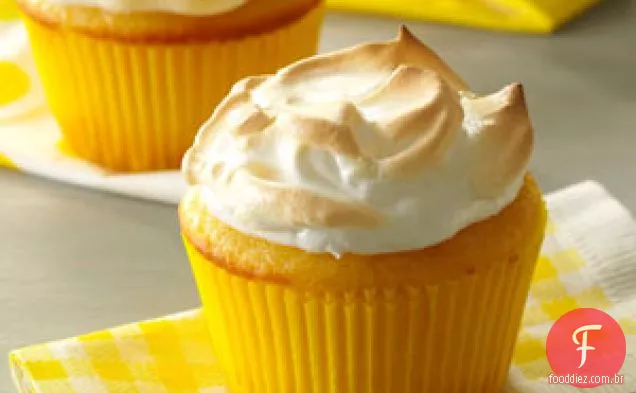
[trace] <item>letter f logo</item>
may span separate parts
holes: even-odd
[[[572,336],[572,341],[576,344],[581,346],[577,348],[577,351],[581,351],[581,362],[578,368],[581,368],[586,363],[587,355],[587,350],[594,350],[597,348],[587,345],[588,341],[588,331],[595,330],[601,330],[602,325],[585,325],[575,330]],[[582,339],[580,343],[577,337],[579,333],[582,333]]]

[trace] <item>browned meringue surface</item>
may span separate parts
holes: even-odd
[[[498,213],[515,198],[521,186],[532,148],[533,135],[521,85],[512,84],[491,95],[482,97],[470,92],[465,82],[435,53],[402,28],[397,38],[393,41],[366,44],[300,61],[281,70],[275,75],[248,78],[238,83],[200,131],[194,145],[184,159],[183,170],[192,190],[206,201],[210,214],[240,231],[278,243],[316,252],[375,254],[425,248],[447,239],[465,227]]]

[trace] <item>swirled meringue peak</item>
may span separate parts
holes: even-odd
[[[299,61],[270,76],[251,77],[238,82],[200,131],[193,146],[184,158],[183,171],[192,188],[205,202],[211,214],[237,230],[276,243],[295,247],[311,252],[374,254],[420,249],[442,242],[468,226],[498,213],[517,197],[532,149],[533,135],[521,85],[512,84],[491,95],[482,97],[470,92],[463,80],[452,71],[447,64],[403,27],[396,39],[387,42],[369,43]]]

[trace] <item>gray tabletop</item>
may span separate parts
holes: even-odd
[[[24,345],[68,336],[127,322],[161,315],[197,306],[197,295],[179,238],[175,207],[124,198],[53,183],[0,169],[0,354]],[[546,192],[586,179],[593,179],[602,183],[632,211],[636,211],[636,48],[636,3],[629,0],[611,0],[553,37],[535,37],[500,34],[420,23],[408,23],[414,32],[439,52],[480,92],[491,92],[512,81],[523,81],[536,130],[536,149],[532,169]],[[395,35],[398,20],[332,14],[328,16],[323,36],[322,50],[331,50],[365,40],[387,39]],[[7,366],[0,367],[0,392],[12,392]]]

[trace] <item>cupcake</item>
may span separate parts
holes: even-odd
[[[546,213],[538,185],[526,169],[534,139],[521,85],[514,83],[491,95],[477,96],[438,56],[403,28],[394,41],[366,44],[296,62],[273,75],[247,78],[237,83],[200,131],[184,160],[183,170],[190,187],[179,208],[182,233],[202,300],[215,351],[232,393],[280,392],[285,393],[329,392],[348,393],[497,392],[504,386],[526,298],[543,237]]]
[[[77,155],[110,170],[129,172],[178,168],[184,153],[191,144],[197,130],[223,98],[235,82],[249,75],[272,73],[284,65],[315,53],[323,14],[322,0],[18,0],[24,16],[49,105],[60,126],[67,143]]]

